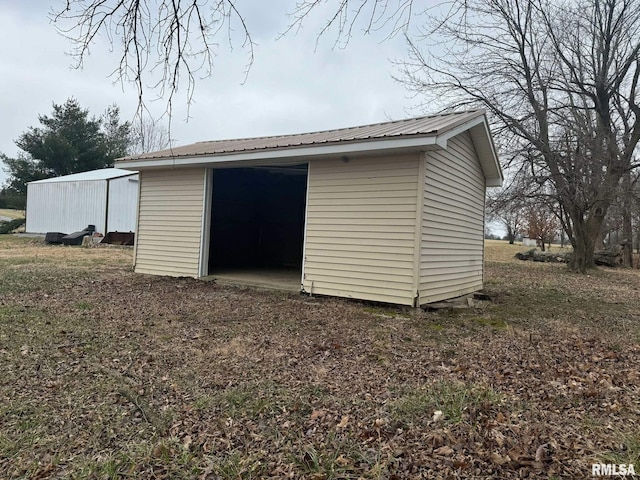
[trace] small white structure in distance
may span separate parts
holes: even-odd
[[[536,247],[537,246],[537,242],[536,239],[525,237],[523,237],[522,240],[522,246]]]
[[[136,226],[139,176],[137,172],[114,168],[107,168],[30,182],[27,186],[26,232],[31,233],[61,232],[68,233],[79,231],[90,225],[95,225],[97,232],[104,234],[111,231],[126,232],[135,232]]]

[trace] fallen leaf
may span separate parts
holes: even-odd
[[[375,426],[378,428],[386,424],[386,423],[385,419],[384,419],[379,418],[374,421]]]
[[[437,422],[441,420],[443,417],[443,412],[440,410],[436,410],[433,414],[432,420],[433,422]]]
[[[491,453],[490,457],[494,464],[501,465],[506,464],[507,460],[499,454],[495,452],[493,453]]]
[[[340,456],[336,458],[335,463],[342,467],[346,466],[349,462],[350,461],[341,454]]]
[[[454,450],[450,447],[445,445],[436,449],[434,452],[435,454],[445,456],[451,456],[454,452]]]
[[[341,420],[337,425],[337,428],[345,428],[348,423],[349,419],[349,415],[344,415]]]
[[[315,420],[319,418],[322,418],[326,413],[325,411],[321,410],[313,410],[310,416],[310,420]]]
[[[535,457],[535,461],[538,462],[543,462],[546,455],[546,448],[548,444],[547,445],[546,443],[539,446],[536,451]]]

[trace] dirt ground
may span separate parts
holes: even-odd
[[[487,244],[486,287],[490,300],[475,302],[473,308],[428,312],[342,300],[218,285],[200,281],[133,274],[130,249],[46,246],[34,240],[1,236],[0,251],[0,478],[69,478],[302,479],[590,478],[593,462],[640,465],[640,271],[599,268],[586,276],[572,274],[563,265],[516,262],[511,256],[524,248],[497,242]]]

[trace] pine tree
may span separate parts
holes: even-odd
[[[32,181],[113,166],[114,159],[126,155],[132,142],[129,122],[120,123],[119,108],[115,105],[110,106],[102,117],[90,116],[89,111],[81,107],[76,99],[70,98],[62,105],[53,104],[52,116],[42,115],[38,117],[40,126],[31,127],[14,142],[22,150],[15,159],[0,153],[0,159],[4,160],[9,178],[0,193],[0,197],[11,196],[13,204],[16,198],[26,200],[26,184]]]

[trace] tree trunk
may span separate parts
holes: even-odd
[[[573,254],[569,263],[569,268],[580,273],[586,273],[588,269],[595,268],[594,253],[598,242],[601,237],[601,229],[603,218],[602,216],[594,217],[586,219],[580,218],[573,222],[573,229],[574,237],[572,240]]]
[[[515,231],[511,229],[509,225],[507,225],[507,235],[509,243],[510,244],[514,244],[515,238]]]
[[[623,248],[623,267],[633,267],[633,236],[632,227],[631,206],[632,200],[633,202],[631,187],[631,174],[628,170],[623,177],[622,196],[623,194],[622,209],[622,220],[623,224],[622,233],[622,239],[621,244]]]
[[[590,246],[589,243],[584,237],[580,239],[576,239],[573,248],[573,254],[569,263],[569,268],[580,273],[586,273],[587,270],[591,268],[595,268],[595,264],[593,254],[595,249],[593,242]]]

